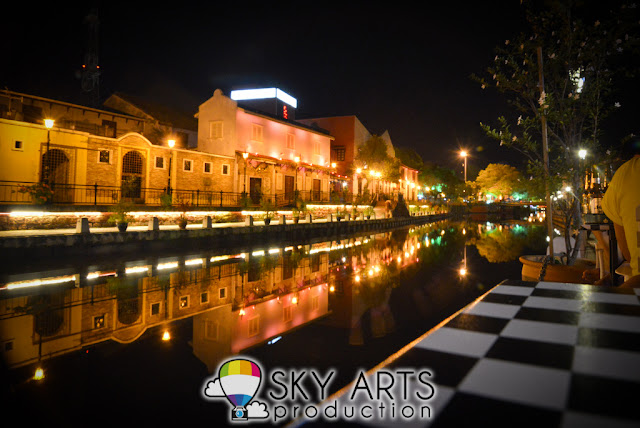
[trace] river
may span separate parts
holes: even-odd
[[[182,423],[210,421],[216,424],[226,421],[229,411],[227,403],[205,400],[202,395],[204,381],[216,373],[221,362],[233,355],[248,356],[269,368],[335,370],[336,374],[328,388],[331,393],[351,382],[359,369],[370,369],[506,278],[520,279],[520,254],[540,254],[545,248],[545,228],[523,221],[482,222],[444,221],[413,227],[331,241],[289,242],[276,246],[191,252],[187,250],[123,259],[114,254],[78,266],[71,260],[38,260],[5,269],[0,279],[0,327],[3,355],[3,393],[16,414],[28,415],[31,421],[76,426],[98,420],[102,423]],[[33,379],[37,369],[42,369],[42,380]]]

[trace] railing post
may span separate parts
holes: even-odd
[[[97,183],[94,183],[94,206],[97,205],[97,195],[98,187]]]
[[[220,207],[224,206],[223,205],[223,192],[221,189],[220,194]]]
[[[199,199],[200,191],[198,188],[196,191],[196,207],[200,206],[199,205]]]

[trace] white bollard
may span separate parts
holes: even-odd
[[[159,230],[159,221],[158,217],[152,217],[148,222],[148,230],[151,231],[155,231]]]
[[[76,233],[90,233],[88,218],[84,217],[77,219],[76,228]]]

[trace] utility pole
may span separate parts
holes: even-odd
[[[546,215],[549,243],[549,253],[553,264],[554,258],[553,233],[553,221],[551,200],[550,187],[550,181],[549,160],[547,134],[547,128],[546,117],[543,106],[541,117],[542,138],[543,152],[543,159],[545,175],[546,209]],[[544,105],[545,99],[542,52],[542,48],[539,46],[537,50],[539,82],[542,105]]]

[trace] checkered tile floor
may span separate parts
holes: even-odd
[[[470,426],[500,426],[581,427],[600,426],[615,427],[640,426],[638,403],[640,390],[640,288],[635,290],[548,282],[528,282],[507,280],[497,286],[482,299],[427,336],[387,367],[428,367],[432,369],[438,394],[432,408],[431,427]]]

